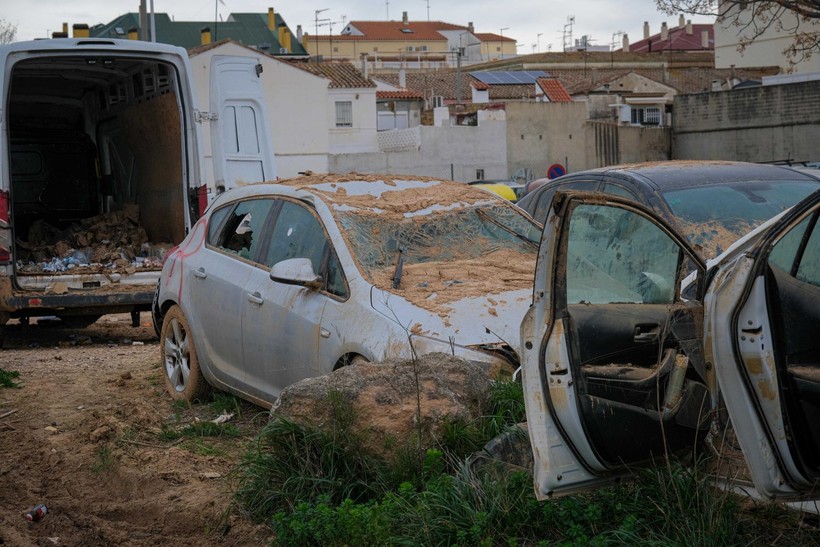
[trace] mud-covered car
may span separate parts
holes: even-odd
[[[688,239],[703,258],[713,258],[729,247],[734,241],[765,221],[792,206],[820,187],[820,178],[788,167],[737,162],[680,160],[682,161],[653,162],[614,166],[577,172],[552,180],[541,179],[528,184],[528,193],[516,204],[540,222],[545,222],[554,193],[561,191],[596,191],[632,199],[649,207]]]
[[[206,383],[269,407],[284,387],[306,377],[324,374],[357,360],[379,361],[389,357],[408,358],[414,353],[446,352],[497,370],[518,367],[518,327],[530,302],[540,226],[509,202],[470,185],[430,179],[387,176],[308,176],[238,188],[219,196],[180,246],[168,253],[154,305],[155,324],[160,328],[162,356],[171,395],[190,401],[203,395]]]
[[[736,438],[757,491],[769,499],[804,500],[820,497],[820,282],[820,190],[743,237],[718,258],[705,263],[687,237],[653,211],[628,199],[596,193],[558,193],[546,219],[537,263],[533,304],[521,325],[522,369],[529,434],[533,450],[536,493],[542,498],[566,494],[611,481],[668,453],[691,456],[699,446],[726,450],[733,459]]]

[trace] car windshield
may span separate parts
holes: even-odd
[[[797,203],[819,187],[817,183],[805,181],[745,182],[680,188],[663,192],[664,199],[679,221],[683,232],[693,245],[700,248],[704,258],[713,258],[723,252],[738,239],[765,221]]]
[[[400,217],[357,211],[338,212],[338,219],[364,276],[379,288],[396,291],[412,301],[429,298],[434,292],[437,302],[453,301],[468,296],[478,296],[521,288],[531,288],[541,228],[510,205],[485,203],[470,205],[458,204],[454,207],[425,214]]]

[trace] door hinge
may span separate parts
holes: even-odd
[[[204,112],[198,111],[200,110],[195,110],[195,122],[201,123],[204,121],[214,121],[218,120],[218,113]]]

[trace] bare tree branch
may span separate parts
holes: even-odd
[[[17,25],[11,23],[3,19],[0,19],[0,44],[7,44],[12,42],[15,40],[17,31]]]

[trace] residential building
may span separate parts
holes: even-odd
[[[373,70],[406,68],[413,69],[433,69],[456,66],[460,63],[465,65],[516,56],[515,39],[489,33],[476,33],[472,23],[464,26],[438,21],[411,21],[405,11],[401,21],[351,21],[336,35],[303,34],[302,44],[311,55],[334,60],[342,59],[358,63],[364,58]]]
[[[268,8],[267,13],[231,13],[225,21],[175,21],[166,13],[156,13],[149,19],[156,22],[156,41],[179,46],[186,49],[226,39],[276,55],[289,56],[307,56],[298,35],[294,36],[291,30],[280,14],[275,12],[273,8]],[[150,40],[149,29],[141,26],[139,13],[126,13],[107,23],[84,28],[85,36],[112,38]],[[75,25],[75,37],[77,28],[86,25]]]
[[[788,52],[795,44],[798,32],[817,36],[820,32],[820,22],[816,19],[802,19],[793,12],[781,7],[777,7],[777,15],[772,11],[756,15],[757,4],[751,3],[746,6],[739,3],[730,4],[721,4],[721,10],[728,10],[725,16],[715,23],[715,67],[720,68],[744,68],[760,66],[778,66],[782,73],[805,73],[820,72],[820,54],[806,55],[796,50],[791,56]]]
[[[666,22],[662,23],[659,34],[650,35],[650,24],[645,21],[643,27],[643,39],[633,43],[629,43],[628,35],[624,35],[622,39],[623,44],[620,51],[636,53],[685,52],[713,51],[715,47],[715,35],[714,24],[692,24],[691,20],[685,20],[684,16],[680,15],[677,27],[670,28]]]

